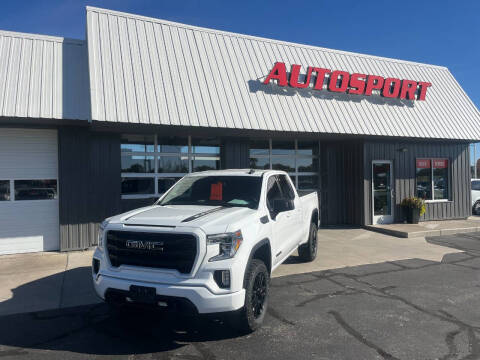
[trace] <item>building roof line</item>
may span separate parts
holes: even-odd
[[[47,35],[29,33],[9,31],[5,30],[0,30],[0,36],[8,36],[17,38],[21,38],[35,40],[42,40],[62,43],[66,43],[76,45],[85,45],[86,41],[85,40],[69,38]]]
[[[312,45],[297,43],[275,39],[238,33],[222,30],[196,26],[172,21],[141,15],[134,14],[91,6],[86,6],[87,11],[109,14],[122,17],[156,23],[178,27],[192,30],[225,35],[266,42],[309,49],[337,54],[374,59],[391,62],[446,70],[448,71],[448,67],[424,63],[379,56],[353,52],[333,49]]]

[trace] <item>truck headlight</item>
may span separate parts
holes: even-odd
[[[242,234],[240,230],[234,232],[221,234],[207,235],[207,245],[219,245],[219,254],[215,256],[210,258],[209,261],[217,261],[226,259],[231,258],[235,255],[239,248],[243,240]]]
[[[97,234],[97,241],[98,247],[101,251],[102,250],[104,249],[104,231],[107,225],[108,225],[108,221],[104,220],[99,227]]]

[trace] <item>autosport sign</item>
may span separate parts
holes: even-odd
[[[318,67],[309,66],[306,74],[300,82],[300,78],[301,65],[293,64],[288,77],[285,63],[281,62],[277,62],[271,70],[263,83],[268,84],[275,79],[278,86],[289,86],[295,88],[309,88],[313,82],[313,90],[322,90],[326,78],[327,80],[327,89],[332,92],[371,96],[374,90],[379,91],[382,96],[388,98],[395,98],[411,100],[425,100],[427,89],[433,84],[426,82],[394,78],[394,77],[385,78],[381,76],[358,73],[351,74],[345,71],[327,69]]]

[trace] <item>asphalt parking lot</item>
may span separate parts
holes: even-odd
[[[257,332],[246,336],[236,333],[219,319],[204,319],[197,322],[156,315],[138,313],[122,318],[111,315],[103,304],[99,304],[4,316],[0,317],[0,359],[250,359],[480,359],[480,233],[430,238],[428,242],[464,251],[445,255],[441,262],[419,259],[402,260],[272,278],[269,310],[264,327]]]

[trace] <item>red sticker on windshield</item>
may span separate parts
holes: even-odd
[[[210,200],[222,200],[223,197],[222,193],[223,193],[222,187],[222,183],[220,181],[219,183],[213,184],[211,184]]]

